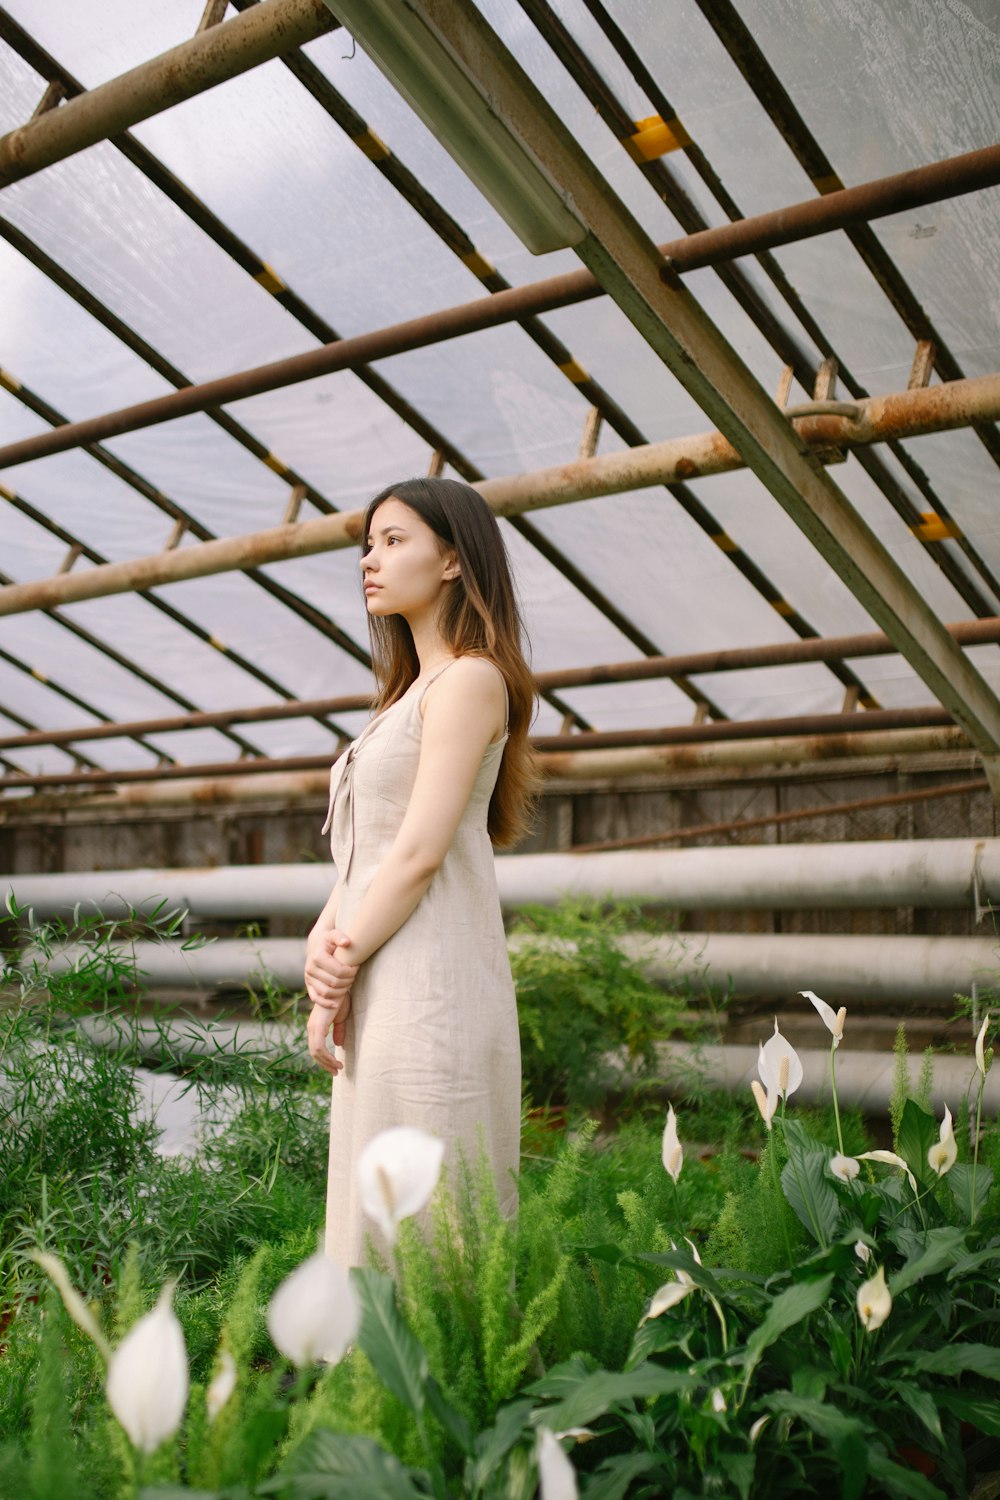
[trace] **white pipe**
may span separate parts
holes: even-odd
[[[264,1070],[270,1066],[309,1069],[312,1065],[304,1045],[304,1022],[280,1024],[249,1021],[210,1021],[109,1017],[82,1017],[78,1024],[95,1043],[141,1058],[177,1065],[187,1059],[239,1050],[245,1056],[253,1056]],[[659,1047],[660,1075],[663,1086],[687,1092],[693,1071],[714,1088],[749,1096],[750,1080],[757,1076],[758,1047],[739,1045],[694,1045],[670,1041]],[[874,1115],[886,1111],[893,1091],[895,1060],[893,1052],[851,1051],[848,1038],[837,1055],[838,1096],[842,1104]],[[931,1104],[939,1112],[945,1103],[957,1114],[960,1100],[971,1095],[979,1076],[973,1063],[971,1030],[967,1032],[968,1056],[939,1056],[934,1059]],[[791,1102],[791,1108],[829,1101],[829,1049],[798,1047],[797,1053],[803,1065],[803,1083]],[[1000,1067],[994,1066],[987,1075],[983,1100],[987,1118],[1000,1113]],[[911,1081],[915,1084],[921,1061],[910,1059]],[[609,1079],[614,1077],[613,1060],[609,1059]]]
[[[563,895],[646,899],[676,910],[858,909],[884,907],[975,908],[1000,899],[1000,839],[944,839],[815,844],[794,844],[570,854],[505,855],[495,861],[502,906],[511,909],[527,904],[554,905]],[[146,910],[163,899],[169,907],[186,907],[193,915],[245,919],[273,916],[313,917],[327,899],[335,875],[332,864],[310,863],[169,870],[149,869],[0,877],[0,897],[10,890],[22,906],[31,906],[39,916],[70,911],[78,903],[118,916],[132,907]]]
[[[731,934],[684,933],[678,937],[641,937],[622,943],[661,987],[746,995],[769,995],[812,989],[834,1002],[870,999],[931,1004],[952,1001],[956,993],[969,994],[974,982],[981,988],[994,981],[999,966],[994,940],[974,937]],[[301,989],[305,948],[304,939],[220,940],[187,950],[178,945],[138,942],[132,947],[138,971],[152,989],[262,989],[270,982],[283,989]],[[89,952],[85,945],[72,945],[50,961],[57,972],[64,972]],[[513,937],[511,947],[525,940]]]

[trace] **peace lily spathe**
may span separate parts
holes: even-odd
[[[939,1142],[930,1147],[927,1154],[928,1165],[939,1176],[945,1175],[955,1163],[957,1156],[957,1145],[953,1130],[953,1123],[950,1109],[945,1105],[944,1118],[940,1127]]]
[[[390,1246],[394,1245],[398,1226],[402,1220],[419,1212],[428,1202],[438,1181],[444,1157],[444,1142],[416,1127],[398,1126],[379,1132],[363,1149],[358,1160],[357,1175],[362,1208],[376,1223]]]
[[[874,1276],[865,1282],[858,1290],[856,1301],[858,1315],[866,1331],[873,1331],[880,1327],[888,1317],[892,1307],[892,1297],[885,1281],[884,1268],[880,1266]]]
[[[906,1161],[896,1153],[886,1150],[874,1150],[860,1154],[858,1160],[873,1161],[897,1167],[905,1173],[912,1190],[916,1196],[918,1190],[915,1178]]]
[[[60,1259],[48,1252],[34,1251],[29,1253],[31,1258],[46,1274],[54,1284],[62,1299],[68,1314],[74,1323],[91,1338],[106,1362],[111,1358],[111,1351],[106,1338],[93,1312],[71,1281],[66,1267]]]
[[[162,1290],[156,1306],[130,1329],[112,1355],[106,1381],[106,1395],[112,1411],[135,1447],[144,1453],[151,1454],[176,1431],[184,1414],[188,1391],[188,1365],[182,1329],[171,1307],[174,1283],[168,1283]]]
[[[985,1055],[985,1040],[990,1021],[990,1016],[988,1012],[984,1019],[977,1037],[975,1048],[976,1065],[984,1079],[988,1070]]]
[[[237,1367],[232,1354],[228,1349],[223,1349],[218,1364],[218,1368],[206,1392],[206,1410],[209,1423],[213,1422],[234,1393],[237,1381]]]
[[[831,1173],[840,1180],[846,1183],[855,1179],[860,1171],[860,1164],[856,1159],[837,1152],[830,1160],[829,1167]]]
[[[322,1252],[318,1252],[299,1265],[278,1288],[268,1308],[267,1323],[275,1347],[296,1366],[302,1367],[321,1360],[334,1365],[341,1359],[356,1335],[360,1321],[360,1304],[347,1272]]]
[[[664,1167],[676,1185],[683,1165],[683,1149],[678,1137],[675,1114],[672,1104],[668,1109],[662,1145],[662,1158]]]
[[[681,1302],[697,1286],[690,1274],[682,1268],[677,1268],[675,1272],[675,1280],[664,1284],[653,1293],[648,1308],[640,1320],[640,1324],[663,1313]],[[694,1260],[698,1266],[702,1264],[700,1254],[691,1239],[686,1239]],[[672,1250],[677,1247],[671,1242]]]
[[[835,1013],[830,1005],[811,991],[799,991],[801,995],[812,1003],[832,1036],[834,1048],[838,1047],[843,1037],[843,1031],[847,1013],[846,1007],[842,1007]]]
[[[801,1084],[803,1076],[802,1064],[795,1050],[780,1032],[775,1017],[773,1034],[766,1043],[759,1046],[758,1073],[766,1090],[787,1099]]]
[[[544,1426],[539,1431],[536,1455],[538,1467],[540,1500],[578,1500],[578,1489],[574,1467],[553,1432]]]

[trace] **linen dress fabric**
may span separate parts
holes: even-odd
[[[508,735],[486,747],[471,796],[449,850],[421,900],[406,922],[362,965],[355,981],[341,1058],[346,1066],[333,1078],[325,1251],[345,1268],[363,1263],[365,1233],[378,1237],[360,1207],[356,1168],[361,1149],[381,1130],[398,1125],[417,1126],[445,1141],[445,1165],[455,1183],[461,1155],[473,1167],[482,1144],[491,1166],[501,1212],[510,1218],[518,1206],[515,1175],[519,1161],[521,1080],[517,1013],[487,825],[488,808]],[[400,830],[416,777],[421,744],[423,695],[450,662],[416,691],[411,690],[373,720],[333,766],[326,824],[340,884],[336,924],[348,933],[363,896]]]

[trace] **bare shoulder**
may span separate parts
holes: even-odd
[[[424,697],[424,708],[433,702],[443,706],[462,706],[466,711],[470,709],[503,714],[506,700],[504,680],[499,668],[491,661],[483,657],[467,655],[459,658],[430,685]]]

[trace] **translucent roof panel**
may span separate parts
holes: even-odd
[[[0,192],[0,278],[5,290],[0,385],[0,448],[58,426],[312,350],[323,340],[375,331],[487,297],[497,272],[515,287],[580,268],[571,249],[534,258],[429,129],[342,28],[303,49],[319,98],[278,58],[135,125],[136,161],[105,140]],[[603,296],[247,397],[237,391],[225,407],[109,437],[100,452],[79,449],[10,466],[0,478],[0,573],[16,582],[36,580],[265,530],[330,509],[354,511],[390,481],[436,469],[493,479],[559,468],[570,478],[598,408],[597,455],[705,433],[711,422],[612,298]],[[800,156],[822,152],[845,184],[860,183],[996,142],[1000,44],[991,10],[919,0],[894,10],[818,0],[805,25],[792,0],[744,0],[738,14],[801,117],[800,140],[788,142],[706,18],[707,0],[607,0],[607,9],[653,79],[639,78],[583,0],[550,0],[586,67],[574,78],[518,3],[478,0],[480,10],[606,182],[607,192],[655,242],[679,239],[686,216],[713,225],[813,198],[818,190]],[[527,514],[540,546],[503,521],[538,671],[634,660],[646,649],[681,654],[873,630],[879,607],[858,597],[748,469],[566,504]],[[368,693],[367,628],[356,547],[226,573],[61,606],[63,622],[35,611],[0,618],[0,727],[21,717],[48,727],[180,713]],[[995,188],[875,220],[865,242],[881,258],[880,281],[843,230],[687,275],[686,287],[765,392],[808,403],[821,359],[837,357],[836,399],[906,390],[927,318],[943,350],[934,383],[955,363],[971,378],[1000,370],[1000,193]],[[999,433],[986,441],[969,428],[876,446],[828,468],[832,480],[940,621],[1000,611]],[[196,34],[204,0],[136,6],[127,0],[9,0],[8,13],[87,88],[108,80]],[[719,713],[737,720],[840,712],[845,684],[830,666],[807,664],[693,676]],[[695,712],[690,693],[668,679],[564,689],[557,699],[597,731],[687,725]],[[95,741],[86,753],[97,765],[136,767],[164,754],[197,763],[239,755],[235,735],[204,729]],[[238,737],[267,756],[325,755],[366,721],[363,708],[334,715],[334,729],[305,716],[241,727]],[[887,707],[933,705],[934,695],[899,654],[847,663],[874,700]],[[0,134],[26,123],[47,82],[8,43],[0,44]],[[695,149],[670,151],[644,174],[618,137],[661,108],[674,110]],[[38,771],[74,764],[67,751],[37,747],[8,757]],[[987,683],[1000,689],[1000,648],[969,652]],[[564,708],[543,701],[537,731],[559,732]],[[153,180],[162,169],[174,176],[173,200]]]

